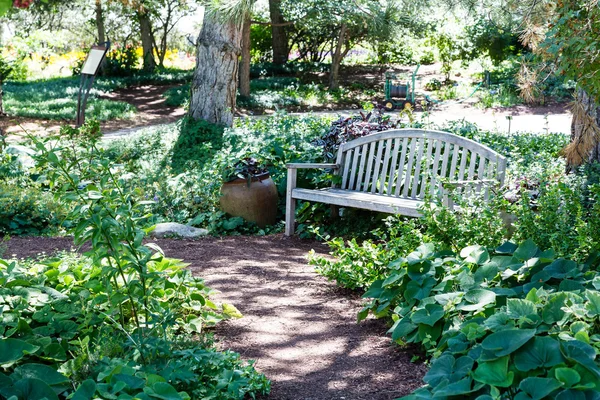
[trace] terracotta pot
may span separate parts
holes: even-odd
[[[238,179],[224,183],[221,189],[221,195],[220,202],[221,210],[233,216],[239,216],[250,222],[255,222],[258,226],[262,228],[268,225],[272,225],[276,222],[278,198],[276,186],[267,172],[252,179],[252,182],[248,186],[248,180],[242,179]]]

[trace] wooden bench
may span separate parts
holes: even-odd
[[[469,139],[445,132],[416,129],[400,129],[381,132],[355,139],[340,146],[335,164],[315,163],[288,163],[286,222],[285,235],[294,234],[296,200],[301,200],[325,203],[334,206],[351,207],[414,217],[420,216],[420,208],[428,191],[434,196],[445,196],[444,184],[448,183],[460,186],[468,186],[470,191],[488,197],[491,184],[503,184],[506,166],[506,158],[485,146]],[[341,179],[341,184],[323,189],[309,189],[297,188],[297,169],[318,168],[332,169]]]

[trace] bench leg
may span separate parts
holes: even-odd
[[[292,190],[296,187],[297,175],[297,169],[291,168],[288,171],[287,181],[286,202],[286,210],[285,233],[286,236],[291,236],[294,234],[295,226],[295,212],[296,200],[292,196]]]
[[[339,206],[335,205],[330,205],[330,218],[333,220],[337,219],[339,216]]]

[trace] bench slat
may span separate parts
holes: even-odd
[[[427,186],[427,181],[433,177],[435,172],[437,175],[437,171],[434,172],[433,168],[433,164],[431,162],[433,148],[435,144],[435,139],[431,139],[426,142],[428,142],[428,146],[425,159],[423,164],[425,168],[422,174],[422,178],[418,179],[421,185],[419,189],[418,199],[424,199],[425,190]]]
[[[450,170],[448,176],[444,176],[450,180],[455,180],[455,177],[458,160],[460,154],[459,152],[460,148],[458,145],[454,145],[451,161],[451,165]]]
[[[443,144],[444,150],[444,154],[442,164],[441,172],[439,176],[439,178],[446,178],[446,174],[448,169],[448,163],[451,151],[452,144],[450,143],[444,142]],[[441,191],[441,180],[438,184],[438,191]]]
[[[441,150],[444,144],[441,140],[437,140],[436,143],[436,151],[435,151],[433,164],[431,169],[432,173],[431,176],[430,189],[430,193],[433,197],[435,190],[440,172],[439,167],[440,158],[441,154]],[[422,200],[425,197],[421,197]]]
[[[347,188],[351,190],[355,187],[355,181],[358,164],[359,154],[360,152],[358,148],[355,148],[352,160],[351,170],[351,174],[349,182]]]
[[[400,197],[400,192],[402,184],[401,184],[403,177],[404,165],[406,157],[408,145],[408,138],[404,138],[402,144],[402,151],[398,166],[398,175],[397,177],[395,193],[395,197]]]
[[[348,180],[350,168],[351,161],[354,150],[348,150],[350,151],[344,153],[343,163],[344,167],[343,173],[342,186],[340,186],[344,189],[348,187]]]
[[[385,145],[385,153],[383,163],[379,175],[379,183],[377,192],[380,194],[384,194],[384,189],[387,183],[389,166],[391,149],[393,140],[388,138]]]
[[[376,146],[377,142],[374,142],[369,144],[370,148],[369,147],[369,152],[367,166],[365,172],[365,174],[362,185],[362,191],[366,192],[367,190],[368,192],[369,184],[370,180],[372,176],[372,170],[375,157]]]
[[[391,195],[392,193],[393,186],[396,176],[396,171],[398,171],[397,161],[398,157],[399,150],[400,144],[400,139],[395,137],[394,142],[392,156],[392,160],[391,162],[389,176],[388,180],[387,195]]]
[[[379,141],[378,144],[377,156],[374,160],[374,170],[372,178],[371,186],[370,191],[371,193],[375,193],[379,177],[379,173],[381,166],[382,161],[383,149],[385,142],[383,141]],[[369,190],[366,187],[365,190]]]
[[[410,179],[412,175],[412,171],[415,152],[415,150],[418,139],[414,138],[411,141],[410,152],[408,158],[408,162],[405,174],[403,193],[402,197],[407,198],[409,190],[410,183]]]
[[[458,176],[457,180],[464,180],[467,158],[468,158],[469,152],[467,149],[463,148],[462,151],[461,156],[460,167]]]
[[[359,171],[355,187],[356,190],[360,191],[361,189],[362,180],[364,172],[366,157],[367,159],[367,153],[369,145],[370,144],[364,144],[364,145],[360,147],[361,158],[360,162]]]
[[[419,217],[421,214],[418,209],[423,203],[422,201],[407,199],[396,198],[374,194],[352,191],[348,190],[327,188],[319,190],[303,189],[295,188],[292,193],[293,198],[298,200],[313,201],[345,207],[349,207],[365,209],[380,212],[396,214],[396,213],[413,217]]]

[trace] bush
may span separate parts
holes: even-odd
[[[61,131],[62,142],[50,148],[36,139],[38,168],[45,170],[45,181],[62,201],[71,205],[71,219],[80,221],[73,230],[75,244],[91,243],[91,248],[84,257],[67,255],[40,263],[26,262],[22,264],[0,260],[0,302],[4,302],[3,326],[0,332],[0,357],[4,370],[0,377],[0,395],[4,398],[117,398],[178,399],[203,398],[236,399],[268,393],[269,382],[236,354],[216,352],[204,331],[224,319],[242,316],[234,306],[226,304],[218,306],[209,299],[210,290],[179,261],[165,258],[158,247],[142,244],[146,233],[141,227],[148,221],[148,202],[142,200],[140,190],[127,190],[128,174],[108,160],[98,144],[101,135],[97,123],[90,123],[79,129],[67,127]]]
[[[22,187],[22,186],[0,183],[0,235],[42,235],[54,233],[59,229],[66,215],[66,211],[61,203],[54,200],[51,195],[33,187]]]
[[[553,250],[542,251],[530,239],[519,246],[507,242],[492,252],[481,246],[468,246],[458,254],[436,250],[433,245],[423,245],[415,252],[390,264],[386,276],[374,282],[363,297],[372,299],[358,315],[363,320],[369,313],[394,320],[391,330],[393,340],[403,343],[419,343],[435,358],[424,380],[427,385],[406,399],[424,399],[443,396],[460,396],[474,399],[480,396],[525,398],[533,393],[538,398],[559,396],[598,395],[600,391],[600,366],[596,358],[600,351],[597,319],[600,314],[599,300],[600,276],[597,270],[600,259],[596,253],[584,264],[556,257]]]

